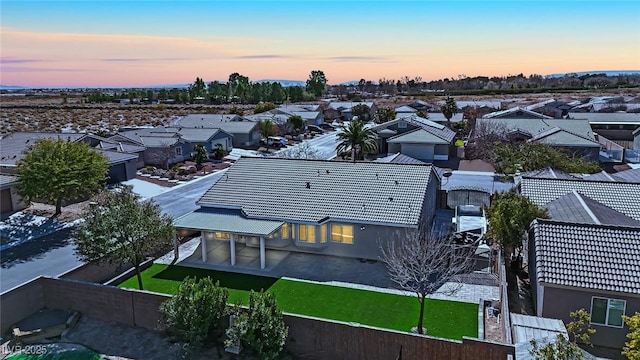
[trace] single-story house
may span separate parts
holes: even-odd
[[[0,214],[9,213],[22,210],[29,205],[22,201],[22,198],[17,192],[15,185],[18,179],[18,176],[6,175],[0,174]]]
[[[177,133],[185,140],[190,143],[195,147],[195,145],[203,145],[206,149],[208,153],[212,153],[219,143],[225,151],[230,152],[233,148],[233,136],[227,132],[221,129],[211,128],[200,129],[192,128],[177,128]]]
[[[417,113],[418,110],[412,107],[407,105],[405,105],[395,108],[395,111],[397,115],[411,115]]]
[[[40,139],[62,139],[75,142],[82,141],[87,143],[106,157],[109,168],[107,183],[114,183],[131,179],[136,176],[138,156],[137,149],[131,148],[127,149],[118,145],[117,143],[109,143],[108,139],[101,138],[94,135],[81,133],[53,133],[31,132],[17,132],[1,139],[0,146],[2,150],[0,165],[4,172],[12,173],[16,165],[17,161],[23,158],[25,152],[31,144]]]
[[[168,168],[174,164],[188,160],[192,157],[193,144],[187,141],[178,133],[177,128],[167,128],[161,126],[153,128],[147,128],[121,132],[115,136],[110,138],[116,141],[125,141],[145,147],[144,156],[144,163],[148,165],[152,165],[164,168]]]
[[[532,223],[529,233],[529,271],[536,312],[538,316],[558,318],[567,322],[571,321],[569,313],[584,307],[591,314],[591,325],[597,332],[591,336],[591,342],[595,345],[616,348],[622,348],[629,330],[622,320],[621,315],[631,316],[640,309],[640,227],[594,223],[577,223],[538,219]]]
[[[199,209],[176,219],[174,223],[178,231],[201,231],[200,251],[205,262],[210,258],[209,250],[222,244],[230,249],[230,264],[235,265],[236,246],[254,247],[260,250],[261,268],[265,269],[266,249],[275,249],[368,259],[378,259],[380,246],[392,240],[398,232],[414,231],[423,225],[429,227],[435,215],[436,201],[439,179],[432,166],[424,164],[406,164],[363,162],[354,163],[348,162],[270,158],[240,158],[198,201]]]
[[[589,122],[593,131],[594,132],[625,147],[630,148],[633,141],[633,132],[640,127],[640,113],[626,113],[622,112],[606,113],[576,113],[570,112],[569,117],[573,119],[587,119]]]
[[[484,115],[483,118],[492,119],[554,119],[551,117],[525,108],[519,107],[515,107],[508,109],[494,112]]]
[[[547,178],[532,177],[524,176],[520,182],[519,189],[521,194],[527,197],[535,204],[541,207],[547,207],[548,204],[562,197],[575,191],[585,197],[593,200],[607,207],[640,222],[640,183],[626,182],[619,182],[595,180],[590,181],[581,179]],[[570,218],[559,218],[569,221],[574,220]],[[565,212],[567,213],[575,211],[575,208]],[[575,200],[578,202],[585,201],[584,200]],[[593,209],[588,211],[593,213]]]
[[[260,136],[257,126],[257,122],[252,121],[248,121],[237,115],[231,114],[190,114],[175,121],[172,126],[176,127],[187,128],[212,129],[219,129],[233,136],[232,147],[237,147],[241,148],[247,146],[253,146],[259,144]]]
[[[365,105],[369,107],[368,118],[363,120],[367,121],[373,118],[377,110],[375,103],[371,102],[334,102],[329,103],[326,110],[330,113],[325,112],[324,117],[331,120],[335,119],[335,113],[336,111],[342,120],[349,121],[353,118],[352,109],[354,106],[361,105]],[[331,113],[332,110],[334,113]]]
[[[436,160],[448,160],[454,138],[456,133],[452,130],[441,124],[414,115],[410,116],[399,117],[393,120],[378,125],[372,128],[378,135],[378,154],[387,154],[400,153],[425,162],[432,162]]]
[[[580,120],[536,118],[484,118],[476,119],[476,127],[474,133],[476,141],[481,141],[482,137],[491,132],[497,132],[505,135],[511,141],[525,141],[544,144],[567,150],[572,153],[580,155],[592,161],[599,161],[601,144],[597,141],[591,128],[588,120]]]

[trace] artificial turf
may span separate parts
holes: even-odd
[[[188,276],[199,278],[209,276],[229,290],[229,303],[241,302],[247,305],[250,291],[264,290],[273,293],[276,297],[279,308],[285,312],[355,323],[403,331],[408,331],[416,325],[419,312],[419,303],[416,297],[376,292],[372,291],[283,279],[169,265],[154,264],[142,273],[145,290],[175,295],[182,280]],[[432,299],[427,299],[425,304],[424,325],[427,329],[428,335],[451,339],[460,339],[464,336],[477,337],[477,314],[478,308],[477,304]],[[121,287],[137,288],[137,280],[135,276],[118,285]]]

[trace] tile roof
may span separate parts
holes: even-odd
[[[335,102],[335,101],[328,104],[329,108],[337,110],[350,110],[352,107],[363,104],[367,106],[371,109],[371,107],[375,104],[372,102]]]
[[[174,220],[174,227],[196,230],[230,232],[239,234],[256,235],[265,236],[271,234],[282,226],[285,222],[279,221],[249,219],[242,215],[241,211],[233,210],[216,210],[203,208],[186,214]]]
[[[320,222],[329,218],[366,223],[380,223],[396,225],[417,225],[421,215],[428,185],[432,177],[432,166],[368,162],[353,163],[349,162],[268,158],[240,158],[198,201],[198,205],[222,208],[241,208],[249,218]]]
[[[595,180],[604,181],[627,182],[634,183],[640,183],[640,168],[635,169],[631,169],[615,173],[607,173],[604,171],[594,174],[583,177],[583,179],[591,181]]]
[[[580,223],[585,223],[630,226],[640,226],[640,221],[634,219],[592,199],[574,190],[569,193],[549,202],[546,206],[549,215],[553,220]]]
[[[523,177],[520,183],[520,190],[521,194],[528,197],[534,203],[539,206],[544,207],[552,201],[575,190],[581,194],[609,207],[636,220],[640,220],[640,184],[603,181],[593,181],[558,179],[550,179]]]
[[[526,114],[529,116],[540,119],[552,119],[552,117],[547,116],[525,108],[517,107],[508,109],[494,112],[484,115],[483,118],[518,118],[523,116],[517,114]]]
[[[640,227],[627,227],[606,225],[584,224],[576,224],[537,219],[532,224],[535,259],[537,278],[540,283],[633,294],[640,295]]]
[[[174,127],[195,128],[214,128],[221,129],[231,134],[238,133],[249,133],[256,127],[256,123],[251,121],[242,121],[241,116],[230,114],[191,114],[175,121],[173,125]]]
[[[454,139],[456,132],[442,125],[428,119],[422,118],[415,115],[400,115],[395,119],[372,127],[373,130],[377,132],[382,130],[401,121],[405,121],[421,128],[425,131],[449,143]]]
[[[624,112],[604,113],[576,113],[570,112],[569,114],[570,118],[577,119],[588,119],[589,122],[593,124],[636,124],[640,125],[640,113],[628,113]]]
[[[178,131],[182,138],[190,142],[207,142],[222,130],[215,128],[195,129],[197,128],[179,128]]]
[[[560,128],[558,126],[551,128],[534,135],[532,138],[527,141],[531,142],[535,142],[549,145],[564,146],[585,146],[600,147],[600,143],[596,141]]]
[[[376,162],[398,163],[407,164],[428,164],[422,161],[400,153],[397,153],[392,155],[374,160]]]
[[[560,170],[549,167],[543,169],[535,170],[523,173],[522,176],[541,178],[547,178],[568,179],[578,179],[578,178],[570,174]]]
[[[3,187],[14,184],[17,180],[18,179],[17,176],[15,176],[0,174],[0,187]]]
[[[400,134],[399,134],[388,139],[387,143],[402,143],[425,144],[449,144],[449,142],[419,127],[418,129]]]
[[[504,126],[506,131],[515,130],[517,129],[528,133],[534,136],[556,127],[568,132],[592,141],[596,140],[588,120],[553,119],[526,119],[504,118],[495,119],[485,118],[476,119],[476,129],[481,129],[484,127],[490,127],[495,126],[500,127]]]
[[[405,105],[395,108],[396,113],[416,113],[417,111],[416,109],[407,105]]]

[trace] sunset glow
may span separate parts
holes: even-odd
[[[430,1],[410,2],[373,1],[337,2],[319,1],[249,2],[198,1],[194,2],[150,1],[135,2],[123,1],[2,1],[0,34],[1,60],[0,84],[41,87],[54,86],[139,86],[188,83],[200,76],[206,81],[227,79],[230,73],[239,72],[252,80],[269,79],[305,80],[313,69],[323,70],[331,84],[363,78],[376,81],[381,78],[397,79],[405,75],[429,80],[466,75],[546,74],[590,70],[631,70],[640,68],[640,1],[497,2]]]

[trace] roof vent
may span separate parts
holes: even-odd
[[[394,180],[395,184],[395,185],[399,185],[399,181],[398,180]]]
[[[326,173],[327,174],[331,173],[330,172],[327,168]]]
[[[320,176],[320,171],[318,168],[317,172],[317,176]]]
[[[311,188],[311,186],[310,182],[306,182],[306,188],[309,189]]]
[[[379,178],[379,174],[377,173],[375,174],[377,181]]]
[[[452,177],[452,169],[446,168],[448,169],[444,169],[443,172],[442,176],[446,178],[450,177],[451,175]]]
[[[391,203],[393,201],[393,197],[390,197],[388,198]]]

